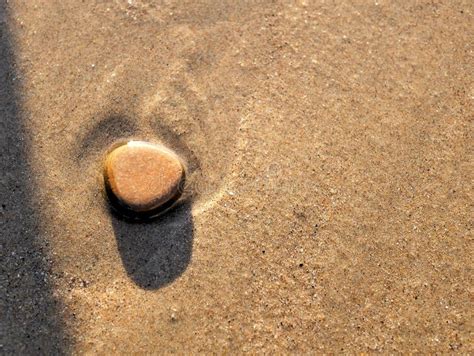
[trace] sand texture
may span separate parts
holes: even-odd
[[[0,354],[30,354],[275,353],[408,352],[473,353],[473,202],[474,4],[473,0],[279,1],[26,0],[0,1]],[[115,143],[129,138],[163,144],[178,153],[188,168],[183,204],[151,223],[135,224],[118,219],[110,212],[102,190],[102,166],[105,152]]]

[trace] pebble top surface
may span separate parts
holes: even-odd
[[[156,209],[178,196],[180,184],[184,178],[184,168],[178,156],[168,149],[162,146],[140,141],[131,141],[116,148],[109,153],[106,159],[104,175],[105,183],[122,205],[136,212],[145,212]]]

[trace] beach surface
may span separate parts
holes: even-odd
[[[473,353],[473,279],[472,266],[474,70],[474,3],[470,1],[284,1],[18,0],[0,2],[0,200],[0,353],[56,354],[249,353],[374,352]],[[102,175],[104,155],[111,146],[129,138],[163,144],[178,153],[187,166],[187,186],[180,205],[152,223],[129,223],[112,214],[104,197]]]

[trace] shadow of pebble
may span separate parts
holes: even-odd
[[[184,272],[191,260],[193,237],[193,221],[191,213],[191,203],[187,202],[159,217],[154,222],[138,223],[125,221],[113,214],[112,223],[119,252],[125,269],[129,277],[139,286],[144,289],[151,290],[160,288],[172,282]]]

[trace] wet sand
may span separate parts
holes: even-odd
[[[473,352],[472,337],[472,156],[474,7],[471,1],[362,1],[357,3],[318,1],[64,1],[17,0],[0,5],[0,66],[1,164],[1,207],[0,352],[97,354],[231,352],[235,353],[384,352]],[[113,143],[131,138],[161,143],[178,152],[190,170],[185,203],[152,223],[134,224],[118,219],[110,211],[103,196],[101,169],[105,152]]]

